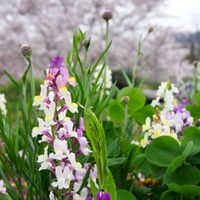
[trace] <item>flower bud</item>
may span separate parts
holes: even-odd
[[[32,49],[30,45],[27,44],[23,44],[21,47],[21,53],[24,57],[29,58],[27,57],[31,57],[32,53]]]
[[[129,101],[130,97],[129,99],[129,96],[124,96],[121,98],[121,102],[125,105],[127,105]]]
[[[197,127],[200,127],[200,119],[198,119],[195,124]]]
[[[84,43],[83,43],[86,50],[88,50],[88,49],[90,45],[90,39],[86,40],[88,39],[84,40]]]
[[[113,16],[111,11],[105,11],[102,16],[103,19],[107,21],[111,19],[112,19]]]
[[[198,66],[198,61],[194,61],[193,64],[195,68]]]
[[[148,33],[152,33],[154,30],[154,28],[153,27],[149,27],[148,32]]]

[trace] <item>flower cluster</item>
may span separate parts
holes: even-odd
[[[0,94],[0,110],[4,116],[5,115],[6,115],[7,112],[6,107],[6,102],[5,95],[4,94]]]
[[[193,119],[190,115],[190,112],[183,107],[182,104],[179,104],[175,96],[179,91],[178,90],[174,85],[169,83],[170,82],[162,82],[158,89],[157,93],[156,94],[156,99],[152,101],[152,106],[156,107],[157,108],[157,112],[153,117],[153,121],[148,117],[146,120],[146,125],[145,123],[142,127],[143,133],[144,131],[144,136],[141,141],[141,146],[144,147],[148,144],[149,144],[152,139],[165,135],[170,136],[178,140],[182,134],[184,128],[187,126],[191,125],[193,123]]]
[[[47,69],[44,83],[41,86],[41,90],[40,95],[35,97],[33,104],[35,106],[44,113],[44,118],[38,118],[39,127],[33,128],[32,135],[34,137],[40,136],[41,140],[39,142],[45,143],[44,154],[40,155],[37,161],[40,165],[39,170],[50,170],[54,176],[53,181],[51,184],[52,190],[49,196],[51,200],[56,199],[57,194],[62,194],[64,198],[69,199],[73,198],[75,200],[86,200],[88,196],[88,190],[89,184],[85,186],[82,186],[84,177],[90,168],[88,164],[82,165],[80,161],[83,156],[87,156],[91,151],[88,146],[88,142],[84,134],[84,122],[82,117],[79,121],[75,118],[71,118],[78,112],[78,107],[76,103],[72,101],[72,96],[69,90],[70,86],[75,87],[76,83],[74,77],[70,77],[67,69],[63,65],[63,59],[58,56],[51,60],[49,69]],[[90,177],[96,182],[96,167],[94,166],[90,171]]]

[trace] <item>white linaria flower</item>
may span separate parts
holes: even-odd
[[[67,157],[69,154],[68,146],[67,145],[67,141],[65,140],[62,141],[57,138],[54,141],[53,148],[54,146],[54,153],[51,153],[49,156],[49,158],[58,160],[62,160],[62,159]]]
[[[32,137],[37,137],[39,135],[43,135],[44,130],[45,131],[49,131],[50,133],[50,126],[43,121],[44,120],[40,118],[36,119],[38,120],[39,126],[38,127],[34,127],[32,131]]]
[[[78,140],[80,145],[80,149],[83,154],[86,155],[87,155],[92,152],[88,147],[88,142],[86,138],[84,137],[80,137]]]
[[[75,179],[74,178],[72,171],[66,166],[65,165],[64,170],[61,166],[57,166],[55,170],[56,176],[57,181],[52,182],[52,186],[54,187],[58,187],[58,189],[62,189],[66,188],[65,189],[69,188],[71,180]]]
[[[148,135],[148,133],[145,133],[144,136],[144,138],[140,140],[142,141],[140,143],[143,148],[146,147],[147,144],[149,144]]]
[[[133,140],[132,139],[131,144],[137,145],[135,146],[140,146],[140,142],[136,141],[137,140]]]
[[[52,200],[56,200],[57,198],[56,199],[52,190],[49,195],[49,199]]]
[[[100,78],[99,79],[97,83],[99,85],[105,84],[105,88],[108,89],[110,89],[112,86],[112,73],[111,69],[107,66],[106,65],[102,73]],[[103,66],[102,64],[101,64],[97,66],[94,73],[94,80],[96,80]],[[105,73],[106,71],[106,75]]]
[[[53,165],[49,162],[48,151],[48,146],[46,146],[44,150],[44,154],[43,155],[39,155],[38,158],[37,162],[41,163],[41,168],[40,166],[39,171],[51,168],[52,166]]]
[[[0,180],[0,193],[5,194],[6,194],[6,188],[5,188],[3,180]]]
[[[55,102],[51,102],[48,108],[46,107],[44,108],[45,116],[45,123],[48,125],[55,125],[54,119],[55,109],[55,105],[56,107]]]
[[[69,84],[75,87],[77,84],[75,78],[76,77],[69,77],[69,81],[68,79]]]
[[[74,124],[70,119],[69,117],[65,117],[63,120],[63,124],[64,128],[60,128],[58,132],[59,136],[60,139],[63,135],[67,135],[67,137],[73,137],[77,138],[77,133],[78,132],[74,131]]]
[[[70,160],[71,165],[74,169],[75,170],[80,173],[85,174],[86,171],[82,166],[80,162],[76,162],[76,158],[74,153],[70,153],[68,156],[69,162]]]
[[[160,105],[159,100],[160,102],[160,98],[158,97],[152,101],[151,105],[154,107],[159,106]]]
[[[6,106],[6,102],[5,95],[4,94],[0,94],[0,109],[3,115],[6,115],[7,113]]]
[[[73,113],[78,113],[78,108],[77,104],[72,102],[71,95],[69,91],[68,91],[66,87],[61,87],[59,91],[59,92],[63,97],[65,101],[65,103],[69,111]]]
[[[160,87],[159,85],[158,89],[156,93],[156,96],[161,98],[162,97],[164,96],[168,86],[168,82],[167,81],[165,82],[161,82]]]
[[[48,85],[47,84],[43,84],[39,87],[41,87],[40,95],[34,97],[33,106],[40,106],[40,108],[44,108],[44,102],[47,97],[47,89]]]
[[[86,200],[88,195],[88,189],[84,187],[81,192],[79,196],[79,194],[74,194],[73,196],[73,200]]]
[[[142,131],[146,131],[150,129],[151,127],[151,121],[150,117],[148,117],[146,118],[146,122],[143,126],[142,124]]]
[[[80,190],[81,186],[82,186],[83,180],[78,180],[80,181],[75,182],[73,188],[73,192],[76,193]]]

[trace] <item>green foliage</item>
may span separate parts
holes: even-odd
[[[151,144],[147,146],[145,153],[147,160],[152,163],[158,166],[165,167],[167,167],[171,161],[172,161],[179,155],[180,149],[179,145],[176,140],[171,137],[167,136],[161,136],[152,141],[152,143]]]
[[[118,190],[117,191],[117,200],[125,200],[123,199],[132,200],[137,200],[135,196],[131,193],[125,190],[121,189],[120,189]]]
[[[112,99],[109,103],[107,111],[108,111],[108,114],[112,121],[116,123],[123,123],[124,121],[124,112],[122,104],[116,100]]]
[[[133,116],[135,119],[139,124],[145,124],[146,118],[149,117],[152,119],[154,114],[155,114],[155,110],[154,107],[153,107],[150,105],[145,105],[144,107],[133,113]]]
[[[109,193],[111,197],[111,199],[116,200],[116,195],[115,184],[111,173],[109,169],[108,170],[107,154],[105,135],[103,127],[99,122],[94,113],[89,110],[85,110],[84,116],[85,122],[85,126],[86,134],[88,138],[92,148],[94,157],[96,162],[98,175],[99,180],[101,189]]]
[[[133,115],[134,113],[135,112],[142,108],[145,104],[145,96],[143,92],[140,88],[135,88],[128,87],[124,88],[118,93],[117,98],[118,102],[120,102],[122,98],[122,97],[127,96],[129,97],[128,106],[128,113],[129,115]]]

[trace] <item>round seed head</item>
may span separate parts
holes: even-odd
[[[105,11],[102,16],[103,19],[107,21],[111,19],[112,19],[113,16],[111,11]]]

